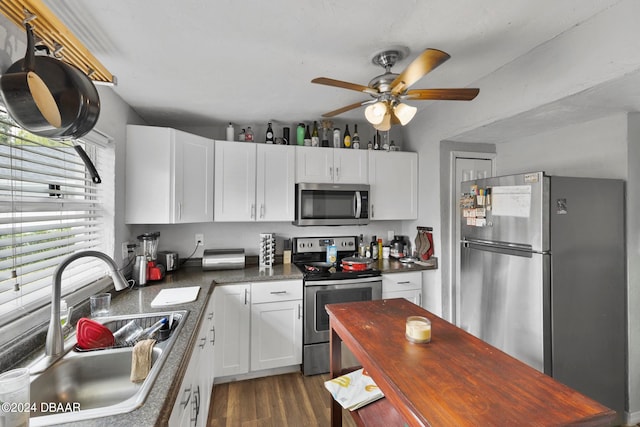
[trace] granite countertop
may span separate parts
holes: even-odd
[[[131,314],[185,310],[189,311],[184,324],[145,402],[140,408],[128,413],[64,424],[76,427],[113,427],[139,425],[167,425],[170,414],[178,394],[181,382],[197,337],[197,332],[204,312],[215,284],[224,284],[295,279],[302,279],[302,273],[293,265],[278,265],[271,268],[265,269],[250,266],[241,270],[204,271],[198,267],[189,267],[170,273],[161,282],[151,282],[146,286],[113,293],[110,312],[112,316]],[[152,301],[162,289],[186,287],[201,286],[196,300],[189,303],[156,308],[149,306]]]
[[[438,258],[433,257],[426,261],[423,261],[411,263],[403,263],[392,257],[385,259],[381,259],[374,263],[374,267],[379,269],[383,274],[388,273],[394,273],[429,270],[433,270],[438,268]]]

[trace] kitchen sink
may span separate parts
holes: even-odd
[[[100,318],[96,319],[114,332],[128,322],[135,319],[144,329],[163,317],[172,318],[175,323],[168,338],[154,346],[152,356],[152,367],[146,379],[141,383],[134,383],[130,381],[133,347],[122,347],[83,351],[76,348],[75,334],[70,336],[65,342],[65,352],[63,356],[48,366],[42,367],[42,362],[36,362],[31,368],[31,397],[32,406],[30,426],[46,425],[78,421],[130,412],[143,404],[161,368],[183,325],[188,312],[187,310]]]

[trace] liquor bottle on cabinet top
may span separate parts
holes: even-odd
[[[309,125],[306,125],[306,128],[304,136],[304,146],[311,146],[311,138],[310,134]]]
[[[318,147],[320,142],[319,137],[317,122],[318,121],[314,121],[313,124],[313,128],[311,136],[311,145],[315,147]]]
[[[268,126],[266,133],[266,138],[265,142],[268,144],[273,144],[274,142],[274,135],[271,121],[270,123],[269,121]]]
[[[360,147],[360,139],[357,128],[357,124],[355,124],[354,127],[354,134],[352,140],[352,148],[355,149],[359,149]]]
[[[246,139],[246,132],[244,128],[242,128],[242,129],[238,136],[238,140],[242,142],[244,142]]]
[[[251,128],[251,126],[249,126],[246,131],[245,134],[245,140],[248,142],[253,142],[254,140],[254,134]]]
[[[344,135],[343,140],[343,144],[345,148],[351,148],[351,137],[349,132],[348,123],[346,126]]]

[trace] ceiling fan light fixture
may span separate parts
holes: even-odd
[[[383,120],[378,124],[374,124],[373,127],[379,131],[386,131],[390,130],[391,126],[391,112],[387,111],[383,118]]]
[[[417,108],[403,103],[398,103],[394,108],[394,113],[402,125],[404,126],[410,122],[413,118],[417,112]]]
[[[377,125],[383,122],[384,118],[388,113],[388,107],[386,102],[379,101],[366,107],[365,112],[365,116],[368,122],[373,125]]]

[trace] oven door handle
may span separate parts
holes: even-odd
[[[306,281],[304,285],[306,288],[313,287],[320,287],[334,285],[339,285],[343,287],[351,286],[356,287],[362,285],[366,285],[372,282],[381,282],[382,280],[380,275],[375,275],[377,276],[355,278],[351,279],[326,279],[314,281]]]
[[[361,193],[360,191],[356,191],[354,195],[354,218],[356,219],[360,218],[361,214],[362,206],[362,198]]]

